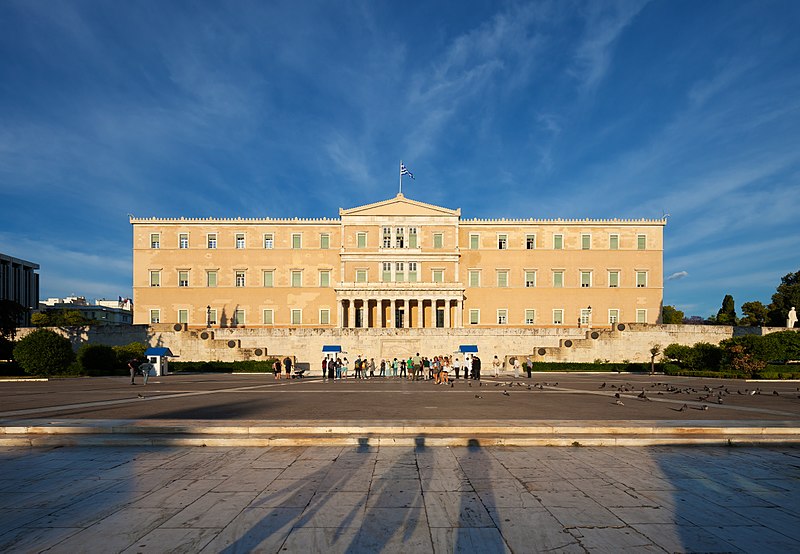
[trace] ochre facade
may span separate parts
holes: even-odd
[[[220,327],[381,328],[610,327],[617,323],[659,323],[663,296],[663,220],[492,220],[462,219],[459,211],[417,202],[399,194],[390,200],[340,211],[338,219],[190,219],[132,218],[134,324],[175,323],[190,328]]]

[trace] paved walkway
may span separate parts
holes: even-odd
[[[0,448],[0,551],[15,552],[316,552],[721,552],[800,552],[800,451],[792,448],[396,448],[308,447],[280,448],[116,448],[79,447],[54,449]]]

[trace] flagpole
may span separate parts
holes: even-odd
[[[401,159],[400,161],[400,172],[399,170],[400,175],[399,180],[400,178],[399,185],[399,194],[402,194],[402,168],[403,164]]]

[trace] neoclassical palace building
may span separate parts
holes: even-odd
[[[460,211],[418,202],[400,195],[384,201],[339,211],[339,218],[303,219],[130,218],[133,229],[133,270],[134,324],[179,323],[191,328],[220,327],[384,328],[541,327],[611,326],[617,323],[659,323],[663,296],[663,229],[667,220],[462,219]]]

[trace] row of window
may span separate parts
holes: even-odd
[[[382,262],[381,282],[418,282],[418,262]],[[510,280],[510,270],[495,270],[495,287],[506,288],[513,286]],[[580,270],[578,274],[578,282],[581,288],[595,287],[593,270]],[[621,270],[608,270],[606,284],[610,288],[621,288]],[[525,288],[537,287],[537,270],[524,270],[523,283]],[[482,270],[472,270],[468,271],[468,287],[473,288],[481,287]],[[219,270],[205,270],[205,287],[217,287],[219,283]],[[553,288],[565,288],[565,270],[553,270],[551,284]],[[331,270],[319,270],[316,286],[326,288],[331,286]],[[275,270],[263,270],[261,283],[262,287],[275,287]],[[247,270],[234,270],[234,287],[247,287]],[[290,287],[303,287],[303,270],[290,270]],[[635,287],[640,288],[648,287],[648,272],[636,270],[635,275]],[[190,270],[178,270],[178,287],[190,287]],[[162,282],[162,270],[150,270],[150,287],[160,287]],[[445,278],[445,269],[431,269],[431,278],[433,283],[443,283]],[[368,283],[368,269],[357,269],[355,273],[355,283]]]
[[[382,231],[382,248],[418,248],[417,228],[384,227]],[[608,235],[607,250],[620,250],[620,234],[613,233]],[[592,234],[584,233],[580,235],[580,248],[585,251],[593,248]],[[497,249],[506,251],[510,246],[508,234],[497,233]],[[368,232],[356,232],[356,248],[368,248]],[[291,249],[303,249],[303,233],[291,233]],[[432,248],[437,249],[444,248],[444,233],[437,232],[432,234]],[[215,250],[218,246],[218,233],[206,233],[206,248]],[[246,233],[235,233],[233,247],[239,249],[246,249]],[[469,249],[474,250],[481,249],[480,233],[470,233],[469,238]],[[552,239],[552,249],[559,250],[564,249],[564,234],[553,234]],[[525,238],[524,249],[532,250],[537,247],[537,234],[527,234]],[[263,249],[274,249],[275,238],[273,233],[263,233]],[[189,249],[189,233],[179,233],[178,238],[178,249]],[[319,235],[319,249],[330,249],[330,234],[324,233]],[[151,233],[149,246],[153,249],[160,249],[161,233]],[[636,240],[636,249],[645,250],[647,246],[647,235],[638,233]]]
[[[208,308],[205,321],[199,322],[194,322],[195,324],[220,325],[230,327],[246,325],[246,311],[242,309],[235,309],[227,321],[219,321],[217,308]],[[532,325],[537,323],[537,311],[531,308],[524,310],[522,323],[526,325]],[[509,310],[505,308],[496,309],[496,325],[509,325]],[[552,310],[552,317],[551,321],[553,325],[565,325],[564,309],[558,308]],[[584,326],[592,323],[592,311],[589,307],[580,310],[578,321]],[[290,325],[301,325],[303,321],[302,314],[302,309],[290,308]],[[263,309],[260,323],[264,325],[274,325],[274,309]],[[468,322],[471,326],[481,324],[481,309],[469,309]],[[318,324],[323,325],[331,325],[330,308],[319,309]],[[609,309],[607,315],[607,323],[612,325],[620,322],[620,309]],[[189,324],[189,309],[179,309],[177,313],[177,323]],[[157,324],[161,322],[161,309],[150,309],[150,324]],[[647,309],[636,309],[636,323],[647,323]]]

